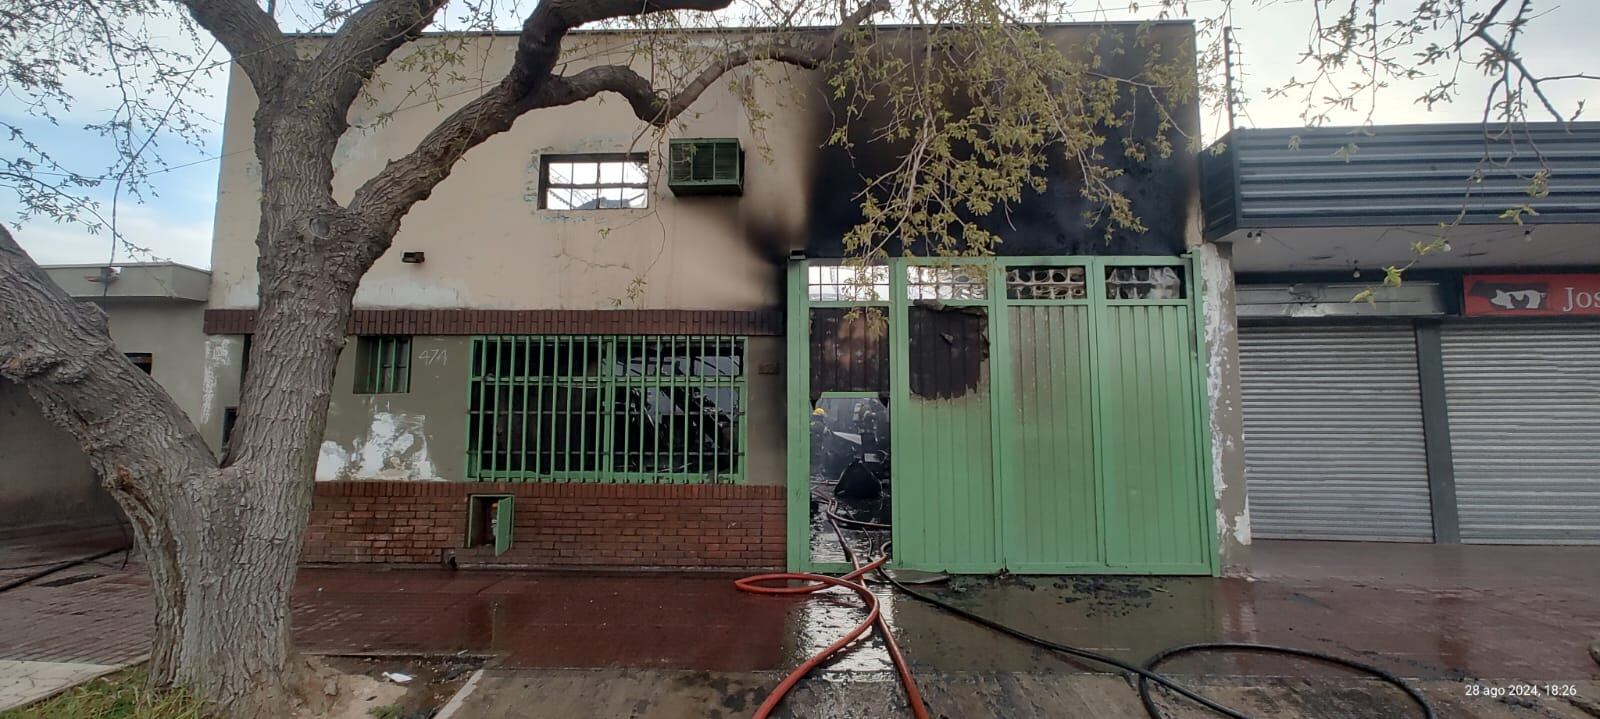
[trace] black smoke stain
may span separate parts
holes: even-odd
[[[1146,96],[1138,107],[1134,123],[1121,127],[1103,127],[1105,163],[1123,173],[1109,184],[1129,199],[1134,215],[1148,228],[1142,234],[1119,230],[1106,237],[1107,220],[1086,221],[1091,205],[1082,195],[1083,168],[1065,158],[1058,148],[1049,149],[1044,192],[1025,191],[1022,201],[970,221],[1002,238],[996,255],[1175,255],[1183,252],[1191,195],[1197,182],[1197,161],[1182,136],[1169,132],[1175,148],[1171,156],[1162,158],[1151,152],[1144,161],[1127,158],[1122,151],[1124,138],[1145,139],[1155,136],[1159,120],[1157,109]],[[810,227],[804,245],[809,258],[844,257],[843,235],[862,221],[859,195],[866,185],[865,178],[879,176],[898,166],[904,147],[870,140],[872,129],[882,124],[885,109],[868,104],[849,130],[853,148],[821,147],[810,176]],[[1135,41],[1138,25],[1120,26],[1062,26],[1045,30],[1062,47],[1081,46],[1099,38],[1102,64],[1096,71],[1119,76],[1134,76],[1146,62],[1146,47]],[[1151,38],[1167,51],[1194,44],[1193,27],[1182,22],[1146,26]],[[1171,109],[1186,134],[1195,135],[1199,127],[1198,106],[1191,102]],[[832,116],[845,117],[845,108],[829,94],[829,113],[814,113],[811,122],[821,122],[819,138],[831,131]],[[927,254],[927,247],[911,247],[912,254]],[[906,247],[890,247],[890,254],[904,254]]]

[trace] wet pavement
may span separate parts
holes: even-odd
[[[962,606],[1043,636],[1137,662],[1172,645],[1206,641],[1243,641],[1285,644],[1359,659],[1408,677],[1459,681],[1468,679],[1571,680],[1600,678],[1586,646],[1600,636],[1600,572],[1584,572],[1582,567],[1600,567],[1600,548],[1466,547],[1264,542],[1255,547],[1260,579],[1099,577],[961,578],[925,589]],[[734,591],[728,577],[647,574],[592,576],[556,574],[315,569],[302,572],[295,617],[301,646],[324,652],[470,652],[500,655],[502,667],[769,671],[790,667],[860,620],[862,609],[851,595],[830,593],[797,599],[747,595]],[[877,587],[885,612],[917,671],[1063,672],[1100,670],[1077,665]],[[1230,656],[1181,659],[1172,671],[1314,677],[1327,670],[1284,659]],[[861,644],[830,665],[835,671],[888,672],[888,658],[876,640]]]
[[[1254,546],[1255,579],[1098,577],[962,578],[923,588],[979,613],[1053,639],[1137,661],[1174,644],[1218,640],[1279,643],[1352,657],[1436,686],[1445,698],[1464,694],[1468,687],[1506,687],[1518,682],[1573,684],[1600,717],[1599,670],[1586,647],[1600,636],[1600,548],[1487,547],[1263,541]],[[524,573],[364,568],[315,568],[302,571],[295,595],[296,642],[310,652],[349,654],[479,654],[494,657],[497,669],[537,690],[546,679],[611,686],[630,677],[660,676],[690,682],[670,701],[689,701],[721,685],[718,701],[756,691],[859,620],[862,610],[853,596],[831,593],[794,599],[736,592],[728,575]],[[143,650],[149,633],[149,584],[137,564],[124,570],[113,561],[73,569],[0,596],[0,660],[97,663],[124,660]],[[1010,695],[1011,716],[1051,715],[1029,696],[1053,696],[1070,707],[1086,689],[1069,678],[1121,681],[1002,636],[876,587],[897,637],[918,675],[932,678],[950,706],[981,707]],[[1181,659],[1166,671],[1231,679],[1229,691],[1306,682],[1323,688],[1364,686],[1350,678],[1328,683],[1330,669],[1280,659],[1228,656]],[[874,691],[895,692],[886,655],[875,639],[845,652],[808,691],[814,701],[876,702]],[[1530,704],[1527,716],[1564,716],[1575,704],[1564,700],[1554,709]],[[1260,701],[1290,701],[1261,689]],[[1505,696],[1490,707],[1516,706]]]
[[[792,603],[736,592],[726,576],[462,572],[407,570],[302,569],[297,588],[294,617],[298,642],[309,651],[328,653],[467,653],[497,655],[504,667],[589,667],[614,666],[732,670],[765,669],[783,666],[785,634]]]

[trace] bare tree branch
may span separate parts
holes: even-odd
[[[380,227],[395,227],[411,206],[429,196],[459,158],[486,139],[509,128],[518,116],[529,110],[574,103],[608,91],[623,95],[639,119],[661,127],[677,117],[724,74],[736,67],[763,60],[779,61],[810,69],[819,66],[831,54],[839,41],[873,15],[888,10],[889,0],[869,0],[826,35],[811,42],[775,39],[765,44],[757,42],[731,52],[711,64],[672,97],[664,97],[650,82],[626,66],[614,65],[590,68],[571,76],[552,76],[564,34],[583,23],[673,9],[710,11],[727,6],[732,0],[602,0],[594,2],[547,0],[531,14],[520,35],[513,67],[499,85],[446,118],[408,155],[394,162],[358,189],[348,209]],[[373,259],[387,247],[373,247]],[[392,236],[392,231],[377,234]]]
[[[197,22],[214,36],[244,69],[256,87],[257,93],[265,96],[264,90],[278,85],[292,70],[296,61],[294,50],[274,20],[252,0],[180,0]]]
[[[846,17],[842,23],[824,36],[820,31],[811,38],[798,40],[775,38],[764,41],[757,38],[711,62],[692,80],[670,97],[665,97],[644,78],[626,66],[615,65],[589,68],[571,76],[552,77],[530,107],[544,107],[566,105],[593,97],[603,92],[611,92],[624,96],[640,120],[662,127],[678,117],[718,80],[732,69],[758,61],[776,61],[807,69],[815,69],[827,60],[844,36],[856,29],[872,15],[890,9],[888,0],[871,0]]]
[[[395,228],[412,205],[427,198],[461,156],[485,140],[508,129],[520,114],[541,105],[536,100],[552,77],[551,72],[559,57],[562,40],[571,30],[583,24],[601,20],[674,10],[710,11],[725,8],[733,0],[543,0],[528,17],[519,36],[513,64],[505,77],[492,90],[457,110],[432,130],[411,153],[391,163],[358,189],[348,208],[377,228]],[[367,247],[367,256],[374,260],[386,247]],[[390,238],[392,230],[374,235]]]
[[[312,96],[329,98],[328,107],[343,116],[377,68],[398,48],[419,36],[448,0],[375,0],[354,13],[320,52],[314,64],[306,70]]]

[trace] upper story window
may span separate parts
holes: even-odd
[[[541,210],[647,209],[649,196],[648,157],[645,153],[627,154],[544,155],[541,159]]]

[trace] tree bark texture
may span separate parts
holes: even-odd
[[[667,98],[627,67],[592,68],[569,78],[552,73],[565,34],[577,26],[600,19],[676,9],[716,10],[731,0],[542,0],[521,29],[514,65],[500,83],[441,122],[417,148],[362,185],[347,208],[332,199],[333,155],[357,91],[394,50],[418,36],[445,0],[374,0],[349,18],[317,55],[300,54],[252,0],[180,0],[235,57],[260,97],[253,142],[262,167],[258,318],[229,455],[217,460],[188,419],[153,379],[133,366],[112,344],[101,309],[73,299],[52,283],[4,229],[0,227],[0,377],[21,383],[50,418],[73,435],[128,518],[154,583],[157,628],[150,667],[154,682],[193,689],[231,719],[278,719],[287,715],[299,684],[290,642],[290,598],[310,508],[317,452],[323,437],[336,365],[359,279],[389,247],[408,209],[428,197],[464,154],[535,108],[578,102],[605,91],[622,94],[639,119],[664,127],[730,67],[770,59],[812,68],[824,58],[842,31],[887,6],[883,0],[870,0],[833,34],[798,45],[772,44],[718,61],[676,96]]]

